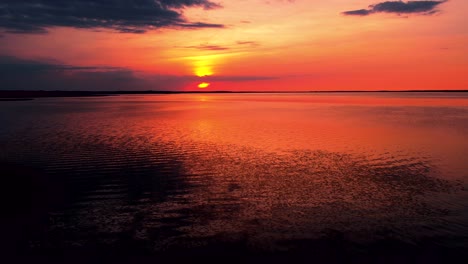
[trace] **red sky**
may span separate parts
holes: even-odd
[[[284,90],[289,91],[312,90],[392,90],[425,89],[468,89],[468,28],[466,24],[467,0],[450,0],[445,2],[429,1],[433,5],[403,5],[403,10],[396,6],[375,5],[380,1],[366,0],[355,1],[341,0],[313,1],[301,0],[292,1],[270,0],[230,0],[200,2],[219,4],[176,6],[166,7],[178,14],[185,24],[171,21],[168,25],[131,25],[131,30],[138,29],[138,33],[123,33],[121,25],[126,23],[124,15],[97,25],[84,24],[41,22],[36,25],[42,32],[34,32],[22,29],[36,22],[19,21],[22,27],[13,28],[11,16],[0,14],[0,76],[8,86],[2,89],[39,89],[108,90],[198,90],[198,84],[205,82],[210,84],[204,90]],[[2,13],[24,12],[19,7],[14,9],[5,4],[0,9],[10,10]],[[87,9],[73,15],[88,21]],[[28,84],[28,73],[33,81]]]

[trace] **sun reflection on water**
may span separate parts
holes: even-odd
[[[201,82],[203,83],[198,84],[198,88],[202,88],[200,89],[206,88],[211,84],[206,82]]]

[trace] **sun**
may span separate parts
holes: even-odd
[[[198,88],[199,88],[203,89],[208,87],[210,84],[211,83],[203,82],[199,84],[198,83]]]
[[[212,75],[213,73],[211,67],[207,66],[200,66],[195,69],[195,75],[199,77],[203,77]]]
[[[213,68],[214,62],[212,56],[198,56],[192,58],[193,62],[193,66],[194,74],[199,77],[201,77],[210,76],[214,74]]]

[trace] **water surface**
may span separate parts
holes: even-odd
[[[399,250],[429,254],[468,250],[468,136],[468,96],[464,93],[327,93],[321,94],[216,94],[134,95],[86,98],[45,98],[21,102],[0,102],[0,162],[4,172],[4,201],[9,205],[6,213],[12,220],[2,227],[15,241],[15,247],[25,254],[44,254],[61,250],[114,250],[137,253],[185,252],[206,254],[296,252],[333,257],[344,252],[362,254],[370,250],[390,255]]]

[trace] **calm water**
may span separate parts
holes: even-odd
[[[7,219],[1,228],[19,251],[39,254],[56,250],[121,250],[135,253],[182,252],[314,252],[326,255],[336,249],[359,252],[371,249],[391,252],[402,248],[412,250],[468,250],[468,94],[405,93],[339,94],[196,94],[67,98],[46,98],[22,102],[0,102],[0,163],[2,167],[2,187]]]

